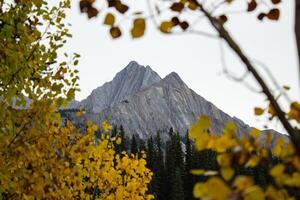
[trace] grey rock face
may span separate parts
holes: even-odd
[[[128,96],[132,95],[146,87],[152,85],[152,84],[161,80],[160,76],[149,67],[150,66],[145,67],[140,65],[136,62],[132,60],[121,72],[117,73],[113,80],[104,84],[104,85],[93,90],[91,94],[84,101],[80,102],[79,106],[84,107],[87,112],[91,112],[95,113],[100,112],[104,109],[108,107],[114,106],[115,104],[119,103],[123,100]]]
[[[110,118],[110,123],[117,125],[122,125],[127,133],[139,135],[140,138],[146,138],[158,131],[165,133],[172,127],[181,134],[184,135],[189,128],[197,119],[200,115],[206,115],[210,117],[212,121],[211,131],[219,135],[225,124],[230,121],[234,121],[238,126],[238,134],[241,134],[250,129],[250,127],[237,118],[233,118],[220,110],[215,106],[197,94],[187,86],[175,72],[172,72],[163,79],[149,67],[144,67],[134,62],[130,62],[127,67],[117,74],[113,80],[94,90],[89,97],[81,102],[72,102],[72,108],[84,107],[87,113],[79,118],[71,117],[74,122],[80,124],[88,120],[100,125],[103,120]],[[162,134],[165,140],[168,134]]]

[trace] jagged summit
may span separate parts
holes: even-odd
[[[79,103],[80,106],[85,108],[87,111],[96,113],[100,112],[104,109],[122,101],[125,97],[132,95],[146,87],[147,87],[161,80],[160,76],[154,71],[149,67],[145,67],[139,64],[135,61],[131,61],[125,68],[116,74],[112,81],[108,82],[101,86],[93,90],[92,92],[86,99]]]
[[[171,72],[171,73],[166,76],[166,77],[161,80],[161,83],[164,84],[169,84],[174,86],[175,87],[187,87],[186,85],[180,77],[176,72]]]

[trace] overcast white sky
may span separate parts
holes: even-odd
[[[147,30],[145,37],[133,41],[127,33],[120,39],[112,40],[108,33],[108,28],[102,25],[102,17],[88,21],[86,16],[79,14],[78,1],[73,1],[73,7],[69,14],[68,21],[73,25],[71,29],[73,36],[66,47],[67,52],[73,51],[81,54],[79,71],[81,92],[77,94],[76,99],[81,100],[87,97],[93,89],[113,79],[114,75],[128,64],[133,59],[143,65],[148,65],[162,77],[173,71],[177,72],[187,85],[196,92],[230,115],[238,117],[250,125],[261,128],[265,121],[265,117],[259,119],[253,115],[253,107],[266,105],[264,96],[249,90],[242,84],[232,81],[221,72],[223,68],[220,57],[220,44],[218,40],[196,35],[186,35],[166,36],[151,28]],[[292,99],[298,99],[299,95],[298,75],[295,40],[293,33],[294,1],[284,1],[280,6],[282,14],[279,22],[266,22],[262,23],[256,20],[255,16],[247,14],[231,14],[227,27],[245,51],[251,58],[262,61],[271,69],[274,75],[281,85],[288,85],[293,88],[289,93]],[[226,61],[229,69],[240,75],[245,71],[244,67],[230,50],[225,46]],[[274,123],[271,128],[282,131],[278,123]],[[255,83],[250,77],[247,82],[256,87]],[[200,25],[208,31],[207,24]]]

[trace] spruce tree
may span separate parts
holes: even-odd
[[[157,181],[154,169],[155,161],[155,154],[153,140],[152,135],[147,141],[147,166],[154,174],[152,178],[152,180],[149,186],[149,191],[150,193],[154,193],[154,189],[157,184]]]
[[[184,194],[182,178],[180,170],[180,168],[176,167],[173,178],[173,179],[172,183],[173,182],[172,186],[171,197],[170,199],[173,200],[184,200]]]
[[[131,148],[130,146],[131,154],[132,154],[136,155],[138,152],[138,145],[136,140],[135,135],[133,135],[131,141]]]
[[[183,153],[181,143],[181,139],[178,133],[174,133],[172,127],[169,132],[169,134],[171,138],[171,140],[167,142],[166,147],[166,169],[165,171],[167,175],[166,178],[167,178],[166,185],[166,191],[167,199],[171,199],[178,198],[184,195],[183,187],[183,181],[182,181],[185,174],[184,171],[185,171],[184,166]],[[184,196],[182,197],[184,200]],[[178,189],[181,188],[181,190]]]
[[[164,195],[166,199],[171,199],[172,187],[173,182],[172,184],[173,177],[175,170],[175,161],[173,147],[174,147],[172,144],[173,133],[173,129],[170,129],[169,134],[171,138],[170,140],[166,142],[166,149],[165,170],[165,178],[164,182],[165,188]]]
[[[144,140],[140,140],[139,144],[140,142],[139,147],[139,151],[142,151],[147,152],[147,150]]]
[[[114,125],[111,131],[111,135],[112,137],[116,137],[118,133],[118,129],[116,125]]]
[[[173,145],[174,151],[173,149],[175,156],[175,164],[178,168],[179,166],[180,174],[181,172],[181,177],[185,176],[184,175],[185,170],[184,163],[184,153],[182,147],[182,143],[181,138],[179,134],[180,133],[176,133],[174,136],[174,142],[173,140],[174,145],[173,143],[174,147]]]
[[[163,153],[161,140],[159,131],[157,134],[155,138],[155,152],[156,156],[154,168],[154,176],[156,180],[156,184],[153,189],[157,200],[164,200],[166,199],[164,191],[165,191],[165,183],[164,185],[165,177],[165,172],[164,157]]]
[[[185,168],[184,185],[184,190],[185,198],[186,200],[190,200],[193,199],[193,187],[194,183],[193,179],[193,175],[190,172],[192,168],[193,170],[192,163],[192,149],[188,131],[187,132],[185,138]]]
[[[153,171],[154,169],[154,164],[155,166],[154,159],[154,154],[155,156],[154,147],[152,135],[147,141],[147,167],[151,170]]]
[[[127,146],[127,143],[125,135],[125,133],[124,129],[122,125],[120,125],[119,130],[119,134],[122,141],[120,151],[122,152],[123,151],[127,151],[127,147],[126,149]]]

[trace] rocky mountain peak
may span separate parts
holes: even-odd
[[[184,82],[176,72],[171,72],[171,73],[167,75],[164,79],[162,79],[161,83],[167,85],[169,85],[175,87],[179,87],[186,86],[186,84]]]
[[[135,61],[131,61],[125,68],[116,74],[112,81],[108,82],[101,86],[93,90],[91,94],[86,99],[79,103],[81,107],[84,107],[87,111],[96,113],[100,112],[104,109],[112,106],[122,101],[128,96],[132,95],[141,90],[161,80],[160,76],[148,66],[146,67],[139,64]]]

